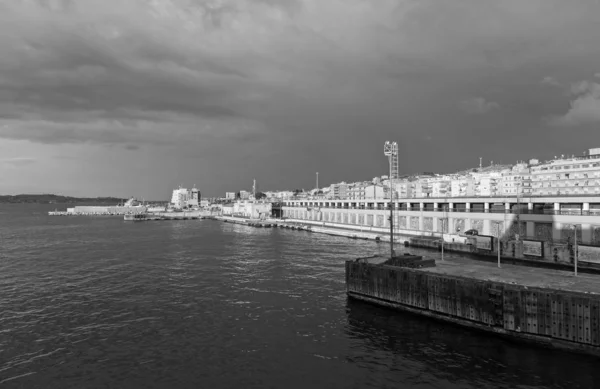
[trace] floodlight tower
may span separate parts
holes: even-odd
[[[389,181],[390,203],[389,202],[390,212],[390,258],[394,257],[393,229],[393,179],[398,177],[398,146],[396,142],[392,142],[386,141],[384,145],[384,155],[388,157],[389,161],[389,167],[390,171],[389,176]]]

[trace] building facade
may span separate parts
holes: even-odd
[[[565,159],[557,159],[546,163],[531,167],[531,191],[536,195],[572,196],[575,195],[600,195],[600,149],[590,149],[588,155],[580,157]]]
[[[596,196],[553,197],[537,197],[525,196],[520,198],[510,197],[502,197],[491,199],[475,197],[436,199],[406,199],[406,201],[394,201],[395,225],[398,233],[421,236],[438,236],[442,233],[459,233],[471,229],[477,230],[480,235],[500,236],[504,240],[515,240],[517,235],[522,239],[559,243],[565,245],[577,238],[582,250],[588,245],[600,246],[600,198]],[[368,228],[372,227],[389,228],[389,199],[369,199],[363,200],[285,201],[283,207],[284,217],[318,222],[346,224],[358,228]],[[600,255],[587,260],[600,262]]]
[[[182,188],[177,189],[173,190],[171,202],[172,207],[176,209],[191,208],[197,208],[199,205],[200,197],[200,192],[195,188],[190,189]]]

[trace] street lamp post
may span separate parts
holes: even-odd
[[[498,229],[498,235],[499,235],[497,239],[498,243],[497,252],[498,250],[498,268],[501,268],[501,247],[500,240],[499,227]]]
[[[574,256],[574,276],[577,277],[578,273],[578,251],[577,232],[577,224],[573,224],[572,227],[574,230],[575,251]]]
[[[501,244],[500,239],[501,235],[500,230],[500,223],[502,223],[498,221],[493,223],[496,224],[497,228],[497,254],[498,252],[497,262],[498,268],[501,268]]]
[[[444,258],[444,234],[446,222],[446,218],[442,218],[442,229],[441,248],[441,259],[443,262]]]

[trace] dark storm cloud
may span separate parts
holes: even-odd
[[[380,168],[375,161],[359,158],[367,146],[379,150],[379,143],[389,138],[416,145],[405,150],[406,169],[417,171],[449,166],[443,154],[422,162],[424,143],[442,142],[455,155],[475,160],[478,144],[469,134],[490,138],[489,152],[501,151],[501,139],[517,135],[527,138],[508,151],[526,157],[532,140],[542,138],[551,123],[579,127],[597,123],[597,82],[592,79],[600,59],[597,18],[600,8],[596,0],[565,2],[561,0],[458,0],[449,2],[429,0],[136,0],[22,1],[0,0],[0,137],[52,145],[54,155],[63,144],[121,145],[125,149],[155,145],[199,146],[206,151],[226,144],[231,165],[250,142],[255,153],[285,150],[289,172],[329,163],[336,152],[335,170],[369,174]],[[560,85],[578,84],[587,79],[586,87],[565,95]],[[255,158],[255,165],[241,164],[248,169],[275,169],[282,165],[271,161],[264,168]],[[453,157],[453,164],[460,165],[467,162]]]
[[[226,132],[235,132],[231,125],[243,120],[235,109],[237,96],[244,87],[245,74],[228,65],[228,59],[217,60],[201,53],[187,51],[183,45],[170,41],[166,30],[157,35],[148,30],[132,28],[117,19],[105,26],[98,20],[88,26],[76,23],[77,12],[93,19],[86,11],[92,11],[97,2],[82,2],[76,6],[67,2],[49,1],[13,7],[12,11],[23,16],[42,16],[20,35],[17,30],[12,32],[18,39],[6,38],[6,55],[0,61],[0,117],[6,120],[0,127],[0,136],[11,139],[25,139],[45,143],[72,143],[85,142],[109,144],[141,140],[145,143],[161,143],[176,138],[172,132],[189,132],[192,126],[205,127],[232,119]],[[149,134],[140,127],[153,127],[147,122],[166,124],[165,134]],[[213,9],[211,19],[218,11]]]

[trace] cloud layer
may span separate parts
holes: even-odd
[[[252,152],[277,157],[278,150],[289,149],[290,157],[309,165],[331,164],[331,176],[342,176],[347,165],[330,163],[332,146],[347,138],[350,155],[361,153],[364,142],[379,142],[390,137],[421,142],[423,130],[436,140],[471,127],[492,137],[511,120],[510,128],[532,128],[533,119],[543,132],[543,117],[558,113],[559,103],[549,98],[540,83],[554,85],[556,79],[572,82],[599,71],[585,68],[599,62],[596,15],[600,13],[597,1],[589,0],[567,3],[558,0],[504,1],[460,0],[451,2],[402,0],[124,0],[108,5],[106,0],[0,0],[0,138],[16,142],[24,140],[48,146],[56,154],[63,145],[94,146],[118,146],[124,153],[135,154],[146,148],[176,147],[208,153],[225,146],[230,159],[252,171],[270,169],[257,160],[244,160]],[[594,122],[598,100],[595,82],[573,95],[570,111],[555,123],[584,125]],[[379,163],[363,162],[349,170],[362,174],[378,173]],[[478,122],[500,108],[506,116],[483,126]],[[408,149],[406,157],[417,165],[406,170],[439,170],[434,166],[421,168]],[[447,147],[461,147],[459,143],[446,142]],[[521,85],[533,85],[525,94]]]
[[[549,122],[554,125],[565,126],[572,126],[588,124],[600,124],[600,84],[595,82],[586,81],[582,81],[572,85],[570,93],[574,98],[570,103],[570,108],[567,113],[561,116],[552,117]]]
[[[493,110],[500,108],[499,104],[495,102],[487,101],[482,97],[476,97],[478,98],[473,98],[461,101],[459,105],[461,109],[467,113],[472,114],[484,114]]]

